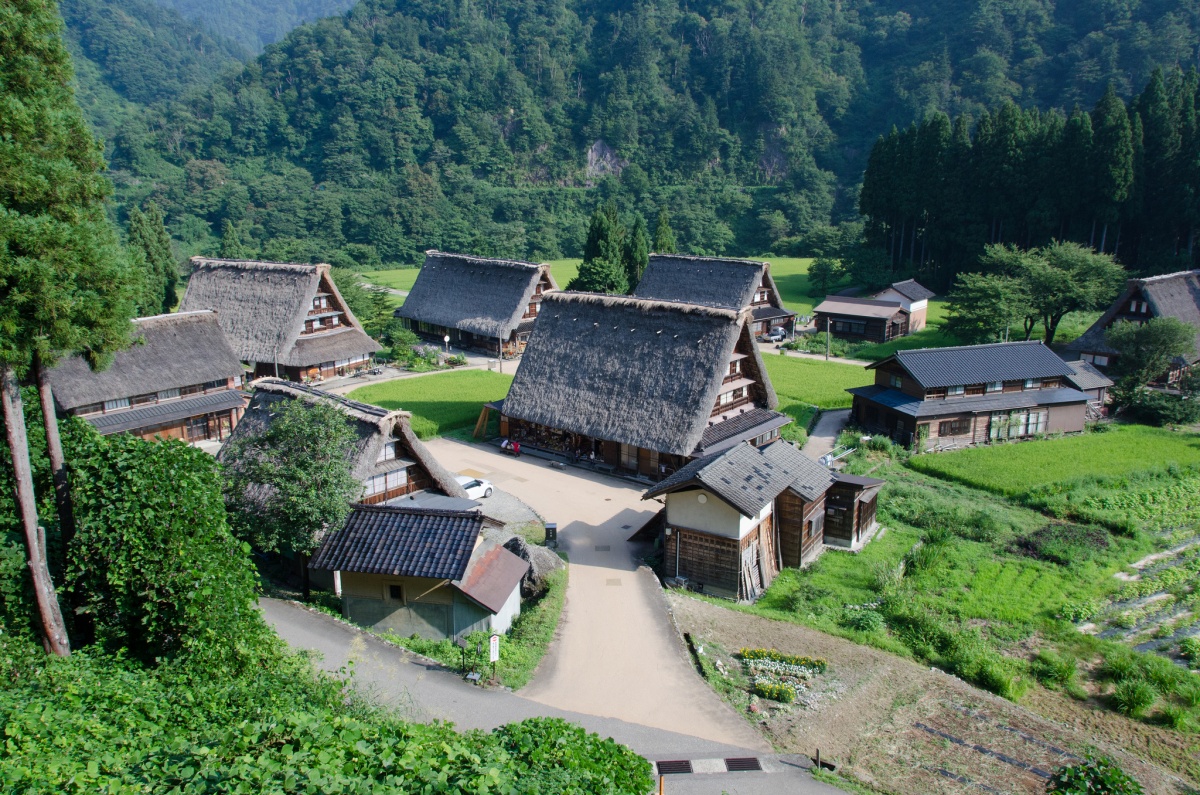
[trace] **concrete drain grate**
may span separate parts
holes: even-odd
[[[611,545],[595,545],[594,551],[599,552],[607,552],[611,551]]]
[[[692,774],[692,766],[690,760],[673,760],[669,761],[658,761],[656,765],[659,775],[688,774]]]
[[[611,578],[606,580],[606,586],[621,586],[621,578]]]
[[[762,769],[760,762],[757,758],[728,758],[724,760],[727,772],[742,772],[761,771]]]

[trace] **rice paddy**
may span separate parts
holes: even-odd
[[[402,409],[413,413],[412,428],[419,438],[428,439],[456,430],[474,426],[484,404],[505,397],[512,382],[512,376],[484,370],[446,372],[417,377],[404,378],[361,387],[347,395],[351,399],[380,406],[389,410]]]
[[[764,350],[763,359],[770,379],[782,406],[794,403],[810,404],[825,409],[850,407],[852,398],[846,389],[871,384],[875,377],[861,366],[813,359],[805,359],[768,353]]]

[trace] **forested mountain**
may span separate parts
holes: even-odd
[[[235,41],[250,52],[257,54],[267,46],[281,39],[290,31],[300,25],[323,17],[341,14],[353,5],[356,0],[156,0],[161,5],[174,10],[187,19],[199,21],[211,30],[230,40]]]
[[[229,246],[263,256],[412,262],[423,248],[464,249],[483,254],[550,258],[580,252],[587,213],[609,197],[648,218],[667,206],[683,251],[740,253],[784,250],[822,223],[857,216],[857,190],[870,146],[879,135],[939,110],[975,116],[1009,98],[1025,107],[1092,105],[1111,82],[1122,99],[1144,85],[1155,65],[1194,64],[1200,39],[1200,0],[1089,0],[1054,4],[1046,0],[770,0],[607,2],[592,0],[500,0],[472,5],[441,0],[363,0],[345,15],[298,28],[241,72],[124,125],[111,156],[126,201],[152,197],[167,210],[170,229],[190,249],[216,250],[223,233]]]
[[[81,103],[93,124],[102,134],[110,134],[119,122],[131,112],[130,103],[141,105],[180,98],[189,88],[209,85],[222,71],[248,59],[248,54],[231,42],[215,36],[171,10],[157,5],[151,0],[60,0],[59,9],[66,24],[65,38],[75,64]]]

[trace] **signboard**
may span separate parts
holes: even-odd
[[[497,663],[500,657],[499,648],[500,640],[499,635],[494,634],[490,636],[489,651],[489,662]]]

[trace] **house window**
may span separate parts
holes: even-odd
[[[833,321],[833,331],[835,332],[859,335],[865,335],[866,331],[866,322],[842,321]]]
[[[180,389],[171,389],[157,392],[157,399],[161,401],[180,397]]]
[[[1034,409],[1029,411],[1007,412],[992,412],[989,433],[990,439],[1014,439],[1045,432],[1047,426],[1048,412],[1044,410]]]
[[[756,292],[754,303],[763,303],[768,301],[768,291],[761,289]]]
[[[810,521],[805,522],[804,531],[804,537],[807,539],[812,539],[813,535],[813,520],[808,520]]]
[[[386,473],[386,481],[385,490],[390,491],[403,487],[407,482],[407,469],[398,469]]]
[[[1103,367],[1109,365],[1109,357],[1105,355],[1095,354],[1084,354],[1080,357],[1083,361],[1091,363],[1097,366]]]
[[[103,411],[107,412],[130,407],[130,398],[119,398],[119,399],[104,401],[103,407]]]
[[[926,399],[941,399],[946,397],[946,388],[934,388],[926,391]]]
[[[216,389],[225,389],[228,385],[228,379],[220,379],[207,382],[203,384],[203,389],[206,391]]]
[[[76,415],[85,415],[99,413],[103,411],[103,403],[95,403],[80,407],[74,411]]]
[[[988,382],[986,386],[986,391],[990,393],[993,392],[998,392],[1002,391],[1003,387],[1003,381]]]
[[[948,386],[946,390],[947,395],[956,396],[965,394],[965,386],[963,385]]]
[[[157,393],[149,393],[146,394],[135,396],[130,400],[130,405],[135,406],[143,405],[157,402]]]
[[[381,449],[378,461],[394,460],[397,456],[397,442],[392,441],[390,442],[386,442]]]
[[[539,311],[539,302],[531,302],[528,306],[526,316],[536,316]]]
[[[729,367],[728,376],[734,376],[740,374],[740,360],[738,361],[734,361],[730,363]]]
[[[396,584],[388,584],[388,599],[395,601],[403,601],[403,586]]]
[[[382,493],[386,490],[386,475],[377,475],[365,480],[364,496],[371,496]]]
[[[939,437],[946,437],[964,435],[970,433],[971,427],[971,422],[970,418],[957,418],[955,419],[939,422],[938,433]]]
[[[903,380],[901,376],[893,374],[889,376],[889,384],[892,388],[899,389],[903,386]]]
[[[1041,388],[1045,389],[1056,388],[1060,385],[1058,378],[1049,378],[1041,380]]]

